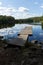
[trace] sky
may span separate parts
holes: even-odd
[[[0,15],[3,15],[12,16],[16,19],[22,19],[32,17],[38,16],[42,16],[43,14],[43,0],[0,0]]]

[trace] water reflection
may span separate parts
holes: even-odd
[[[32,29],[33,35],[34,36],[29,37],[29,41],[36,40],[39,42],[43,42],[43,30],[41,25],[35,25],[35,27],[34,25]]]
[[[33,36],[31,36],[29,37],[29,41],[36,40],[40,41],[38,42],[43,42],[43,30],[41,25],[35,25],[23,24],[17,24],[11,28],[8,28],[0,29],[0,37],[1,35],[4,36],[4,40],[6,38],[7,39],[17,37],[17,35],[21,30],[27,26],[32,26],[32,30]]]
[[[14,24],[16,25],[11,28],[6,28],[0,29],[0,36],[4,36],[4,39],[14,38],[18,36],[17,35],[21,30],[27,26],[29,26],[29,24]]]

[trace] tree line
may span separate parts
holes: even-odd
[[[19,23],[33,23],[36,22],[34,23],[41,22],[42,24],[43,20],[43,16],[39,16],[41,17],[33,17],[25,19],[19,19],[14,22]]]
[[[14,24],[15,26],[15,19],[11,16],[4,16],[0,15],[0,28],[9,27],[13,26]]]
[[[6,16],[0,15],[0,28],[8,27],[15,26],[13,25],[20,23],[18,24],[25,23],[35,23],[33,22],[37,23],[35,22],[41,22],[43,26],[43,16],[37,17],[33,17],[25,19],[15,19],[14,17],[10,16]]]

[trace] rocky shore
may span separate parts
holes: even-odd
[[[23,48],[18,47],[14,46],[10,46],[10,45],[6,48],[4,48],[4,47],[0,45],[0,65],[43,65],[43,49],[39,48],[36,48],[32,46]]]

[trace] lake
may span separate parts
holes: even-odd
[[[4,38],[4,39],[8,39],[17,37],[17,35],[21,30],[27,26],[32,26],[32,31],[33,35],[28,37],[29,42],[31,42],[33,40],[37,40],[39,42],[43,42],[43,30],[41,25],[36,25],[24,24],[14,24],[16,25],[10,28],[6,28],[0,29],[0,35],[5,37]]]
[[[36,40],[40,43],[41,42],[43,42],[43,30],[41,25],[33,25],[32,27],[32,31],[33,35],[31,36],[29,36],[29,41]]]

